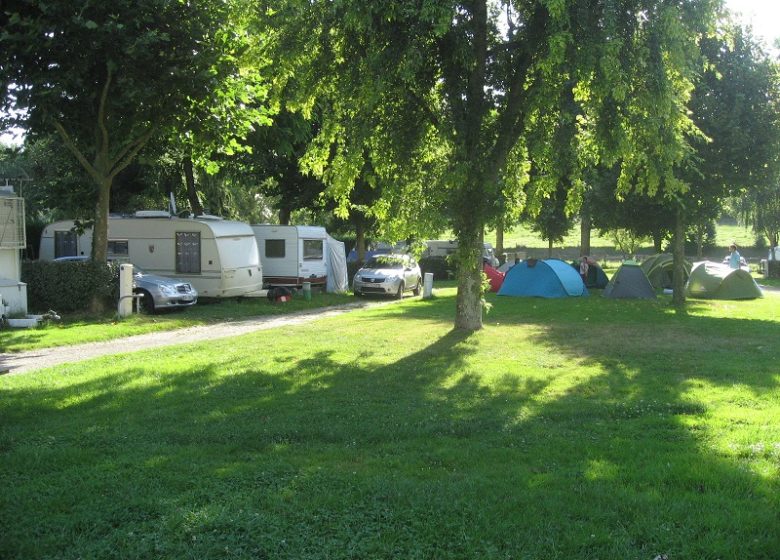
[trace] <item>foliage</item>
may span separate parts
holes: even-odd
[[[0,556],[9,558],[78,557],[169,558],[502,558],[510,556],[575,560],[598,558],[775,558],[780,540],[780,527],[771,521],[780,507],[777,476],[780,400],[775,359],[780,298],[748,302],[697,302],[678,315],[662,303],[615,301],[594,297],[563,301],[486,296],[495,303],[482,332],[469,335],[453,330],[454,289],[437,290],[436,299],[397,304],[237,338],[108,358],[0,378],[0,477],[3,481]]]
[[[581,199],[583,186],[576,159],[622,164],[619,185],[624,193],[631,187],[649,191],[683,189],[673,170],[689,153],[687,137],[696,131],[686,109],[697,59],[697,40],[709,27],[716,2],[705,0],[681,3],[644,0],[627,9],[621,3],[579,0],[570,2],[454,2],[439,0],[421,3],[365,2],[311,2],[287,0],[262,13],[271,32],[269,54],[279,72],[278,90],[286,96],[289,106],[310,115],[315,106],[322,111],[322,125],[303,162],[308,170],[322,178],[334,198],[347,210],[350,193],[368,161],[384,186],[376,217],[403,237],[414,236],[433,219],[454,232],[459,241],[459,302],[455,325],[472,331],[481,327],[481,278],[479,252],[484,225],[498,223],[503,215],[515,216],[532,163],[538,178],[529,205],[534,209],[560,187],[570,215]],[[575,157],[558,158],[551,146],[566,145]],[[564,116],[559,135],[554,121]]]
[[[5,23],[0,34],[0,44],[5,56],[0,68],[0,101],[5,125],[15,121],[34,133],[56,133],[90,178],[95,225],[94,256],[97,261],[105,260],[111,185],[118,174],[133,162],[149,140],[179,126],[194,130],[196,121],[209,129],[218,128],[232,134],[234,121],[255,119],[253,111],[246,115],[240,107],[253,105],[255,91],[243,80],[240,59],[248,38],[235,27],[235,11],[245,6],[241,0],[188,3],[159,0],[120,0],[112,2],[56,2],[11,0],[3,4]],[[219,125],[208,126],[209,118],[220,121]]]
[[[118,296],[118,265],[106,264],[89,261],[63,262],[25,261],[22,266],[22,281],[27,283],[28,303],[31,310],[43,312],[50,309],[62,312],[83,311],[91,308],[96,298],[102,301],[110,308],[114,307]]]

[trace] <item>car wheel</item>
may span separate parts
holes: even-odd
[[[395,298],[399,300],[403,298],[403,294],[404,292],[405,286],[403,282],[402,281],[399,285],[397,293],[395,294]]]
[[[413,295],[415,296],[419,296],[422,290],[422,281],[420,277],[418,277],[416,286],[413,290]]]
[[[141,312],[147,314],[155,314],[155,306],[154,301],[152,296],[148,291],[143,290],[138,293],[142,295],[139,302]]]

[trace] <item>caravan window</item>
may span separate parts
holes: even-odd
[[[176,232],[176,273],[194,273],[199,274],[201,271],[201,245],[200,232]]]
[[[76,233],[73,231],[54,231],[55,252],[54,257],[77,256],[77,242]]]
[[[323,260],[323,240],[319,239],[305,239],[303,242],[303,260]]]
[[[269,258],[284,258],[286,254],[285,249],[285,239],[265,239],[265,256]]]
[[[128,240],[109,240],[107,250],[109,258],[110,257],[128,256],[129,254]]]

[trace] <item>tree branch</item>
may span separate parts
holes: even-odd
[[[109,137],[108,130],[105,124],[107,99],[109,90],[112,80],[112,75],[113,73],[110,64],[107,63],[107,75],[106,80],[102,89],[98,109],[98,117],[97,115],[98,124],[101,134],[101,145],[100,152],[105,156],[105,160],[108,160],[107,153],[108,155]]]
[[[153,133],[153,129],[151,128],[129,145],[123,152],[125,155],[123,159],[117,160],[112,164],[109,176],[112,180],[115,176],[129,165],[135,158],[140,150],[141,150],[151,137]]]
[[[55,128],[62,139],[65,145],[74,155],[82,166],[95,181],[96,183],[101,184],[103,179],[95,168],[86,158],[78,148],[75,143],[60,122],[56,119],[52,118],[53,123]]]

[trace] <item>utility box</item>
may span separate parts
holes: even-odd
[[[132,314],[133,298],[133,265],[128,263],[124,263],[120,265],[119,280],[119,297],[118,314],[121,319]]]

